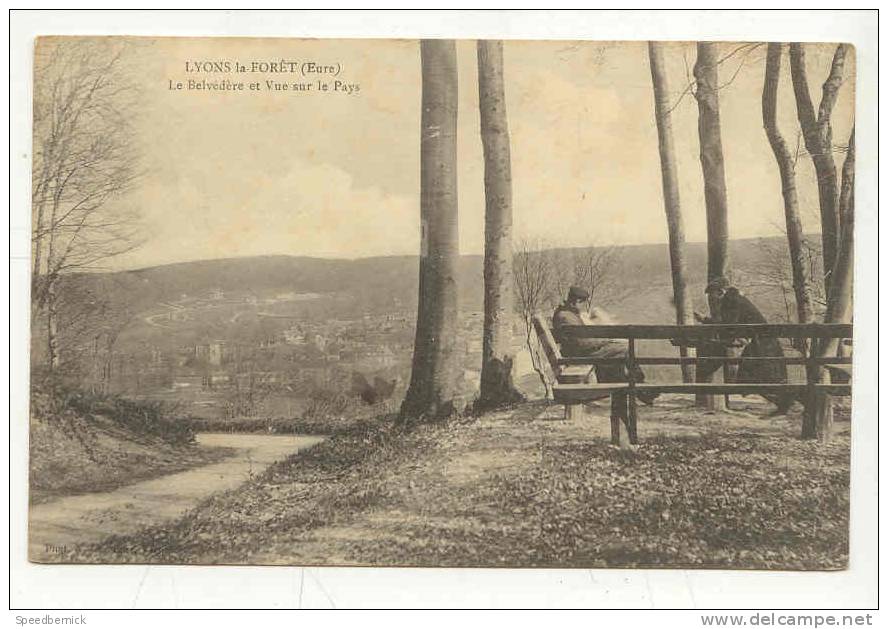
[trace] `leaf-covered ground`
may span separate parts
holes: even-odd
[[[635,450],[610,447],[606,405],[595,406],[586,418],[563,422],[561,407],[532,404],[467,421],[402,430],[389,423],[370,424],[342,434],[270,468],[267,473],[236,490],[210,498],[172,526],[147,529],[134,536],[109,539],[98,546],[78,550],[71,560],[91,562],[326,564],[454,566],[675,567],[802,569],[840,569],[846,566],[848,549],[849,427],[846,414],[839,412],[834,440],[828,445],[798,439],[800,417],[766,418],[768,407],[749,398],[739,401],[740,410],[715,415],[695,410],[688,398],[674,398],[640,410],[639,434],[643,443]]]

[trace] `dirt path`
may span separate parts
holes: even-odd
[[[201,446],[237,448],[237,453],[221,462],[125,486],[109,492],[74,495],[31,507],[29,527],[29,556],[32,561],[51,562],[62,553],[81,544],[97,542],[110,535],[131,533],[146,525],[158,524],[178,518],[199,501],[213,493],[234,488],[262,471],[272,463],[300,450],[314,445],[324,438],[314,436],[201,433],[196,437]]]

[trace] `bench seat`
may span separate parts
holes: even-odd
[[[635,392],[707,394],[747,394],[778,393],[791,391],[802,395],[809,387],[805,384],[770,384],[752,383],[748,384],[738,383],[682,383],[666,384],[645,383],[635,385]],[[554,384],[553,391],[555,401],[561,403],[582,403],[615,393],[628,391],[630,387],[626,383],[604,384],[566,384]],[[851,386],[847,384],[817,384],[813,387],[819,391],[836,395],[851,395]]]

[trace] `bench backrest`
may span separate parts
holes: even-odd
[[[551,330],[547,322],[543,319],[541,315],[535,314],[532,320],[535,331],[552,369],[557,374],[560,368],[560,363],[563,358],[559,347],[555,340]]]
[[[535,331],[545,354],[556,382],[561,384],[596,383],[595,375],[590,365],[584,365],[578,362],[574,363],[564,357],[548,322],[541,315],[534,315],[532,320]]]
[[[798,370],[791,369],[789,383],[805,381],[804,367],[826,366],[831,372],[841,371],[846,377],[850,376],[851,357],[845,356],[819,356],[806,342],[806,353],[784,350],[784,356],[743,358],[735,356],[695,358],[691,357],[639,357],[634,355],[634,343],[640,339],[672,340],[673,345],[695,345],[700,342],[731,338],[748,338],[761,337],[806,339],[853,338],[853,328],[851,324],[710,324],[689,326],[669,325],[597,325],[565,326],[560,333],[573,338],[626,339],[632,348],[630,360],[637,365],[668,365],[691,364],[713,360],[726,364],[774,362],[802,368]],[[581,366],[624,363],[624,359],[601,359],[581,356],[564,358],[548,321],[538,314],[532,318],[534,328],[556,379],[561,384],[585,380]]]

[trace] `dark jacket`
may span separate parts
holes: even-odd
[[[767,320],[758,308],[747,298],[732,288],[727,291],[721,303],[721,321],[726,324],[767,324]],[[787,368],[785,364],[768,361],[741,361],[737,375],[737,382],[755,382],[780,383],[787,382]],[[784,353],[779,341],[776,337],[756,335],[752,337],[742,352],[742,358],[784,357]]]
[[[721,313],[721,322],[725,324],[764,324],[768,323],[766,319],[759,309],[746,297],[738,292],[736,288],[730,288],[726,293],[722,299],[720,307]]]

